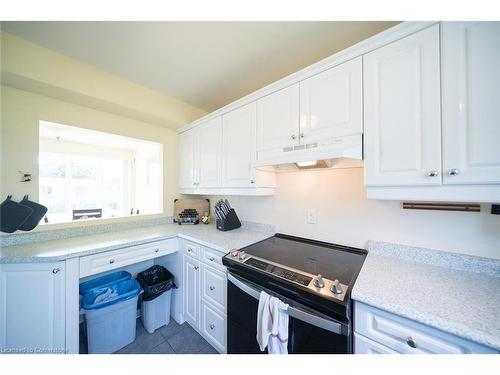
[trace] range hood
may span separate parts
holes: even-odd
[[[354,168],[363,166],[363,138],[361,134],[314,142],[287,147],[277,150],[262,151],[257,154],[258,159],[253,165],[256,167],[275,167],[274,169],[278,171],[319,169],[332,168]]]

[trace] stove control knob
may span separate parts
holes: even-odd
[[[319,288],[323,288],[325,286],[323,278],[321,274],[318,274],[317,278],[315,280],[314,278],[314,283],[315,287]]]
[[[244,251],[240,251],[239,254],[239,259],[241,260],[245,260],[247,256]]]
[[[330,289],[332,293],[337,294],[341,294],[343,291],[341,286],[339,282],[339,280],[335,280],[332,284],[332,285]]]
[[[239,254],[238,250],[232,250],[231,252],[231,256],[234,257],[238,256],[238,252]]]

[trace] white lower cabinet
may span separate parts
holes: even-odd
[[[398,353],[381,344],[380,344],[361,335],[354,332],[354,349],[356,354],[398,354]]]
[[[473,342],[394,314],[376,308],[359,302],[355,302],[354,309],[354,327],[355,331],[354,350],[355,354],[386,353],[427,354],[457,354],[480,353],[498,353],[496,350]]]
[[[204,300],[202,300],[201,309],[201,321],[202,319],[201,333],[218,351],[222,353],[226,352],[226,316],[213,307],[208,303]]]
[[[184,275],[183,293],[184,319],[195,329],[217,350],[222,353],[226,353],[226,302],[227,278],[226,271],[220,260],[224,254],[219,251],[195,244],[189,241],[183,241],[182,247],[185,249],[196,249],[196,251],[192,250],[189,255],[185,252],[183,264]]]
[[[226,273],[218,271],[211,267],[207,265],[203,265],[201,271],[201,294],[202,298],[221,311],[225,313],[226,307]]]
[[[197,260],[189,256],[184,256],[184,271],[183,284],[184,292],[183,304],[184,308],[184,315],[187,322],[194,328],[199,329],[199,312],[200,300],[199,296],[200,284],[200,262]]]
[[[7,264],[0,265],[0,353],[64,353],[66,348],[65,329],[65,315],[66,311],[65,290],[65,261],[55,263],[41,263]]]

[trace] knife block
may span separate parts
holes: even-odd
[[[216,221],[216,226],[218,230],[223,231],[227,231],[235,229],[241,227],[241,223],[234,209],[232,207],[231,209],[224,220],[218,219]]]

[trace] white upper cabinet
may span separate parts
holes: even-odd
[[[300,128],[299,137],[302,144],[332,138],[357,134],[361,134],[363,130],[362,115],[362,58],[359,57],[332,68],[305,80],[300,82]]]
[[[221,156],[222,152],[222,121],[221,117],[217,117],[198,126],[197,131],[198,156],[197,171],[197,187],[216,187],[221,186],[221,175],[222,161]]]
[[[227,113],[222,116],[223,130],[223,146],[222,181],[223,187],[251,187],[255,186],[255,174],[252,165],[256,157],[256,102],[251,103]]]
[[[257,100],[257,150],[259,151],[278,149],[289,146],[297,145],[299,142],[299,85],[298,83],[273,93]]]
[[[367,186],[430,185],[441,185],[441,138],[440,93],[439,26],[437,24],[366,54],[363,58],[365,158],[365,182]]]
[[[184,132],[179,135],[179,187],[182,188],[194,188],[196,181],[196,159],[197,155],[196,146],[196,135],[197,129],[193,128]]]
[[[443,22],[442,27],[442,62],[443,142],[443,184],[487,184],[500,183],[500,22]]]
[[[221,163],[222,131],[222,121],[220,116],[202,123],[198,126],[180,134],[179,187],[182,189],[192,189],[218,187],[221,183]]]

